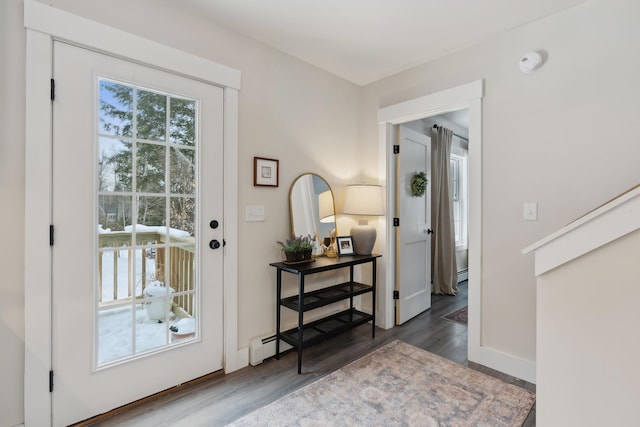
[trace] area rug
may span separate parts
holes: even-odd
[[[470,369],[408,344],[396,340],[309,385],[247,415],[234,422],[231,426],[389,426],[493,426],[521,426],[532,407],[536,396],[531,392]]]
[[[465,306],[444,316],[443,317],[444,319],[460,323],[467,325],[468,323],[468,306]]]

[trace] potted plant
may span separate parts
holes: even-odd
[[[278,240],[277,243],[281,246],[287,262],[306,261],[311,260],[311,256],[314,245],[315,237],[309,236],[292,236],[292,238],[283,242]]]

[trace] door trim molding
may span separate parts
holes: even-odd
[[[25,352],[24,409],[25,425],[51,425],[51,399],[49,391],[49,372],[52,366],[51,271],[51,252],[48,236],[52,215],[51,208],[52,192],[51,181],[42,177],[52,177],[52,103],[49,97],[51,73],[53,66],[53,40],[59,40],[162,70],[222,87],[224,91],[224,160],[226,166],[224,170],[224,237],[227,244],[224,249],[224,323],[223,327],[224,355],[224,370],[228,373],[247,365],[248,357],[246,349],[237,350],[237,256],[238,222],[237,217],[238,181],[236,172],[238,159],[238,92],[240,88],[241,72],[214,62],[69,13],[32,0],[25,0],[24,7],[26,35],[26,112],[25,188]]]
[[[382,108],[378,109],[379,143],[379,180],[386,189],[386,206],[393,206],[396,195],[393,186],[392,144],[396,143],[392,126],[463,108],[469,108],[469,270],[468,286],[469,292],[468,360],[490,367],[531,382],[535,382],[535,363],[499,351],[483,345],[482,336],[482,99],[484,95],[483,80],[479,80]],[[385,249],[386,256],[381,259],[381,275],[380,282],[378,326],[388,329],[394,326],[394,305],[392,297],[395,273],[395,258],[394,231],[392,223],[386,218],[379,223],[386,229],[379,237],[379,245]]]
[[[482,338],[482,168],[482,99],[484,95],[484,80],[477,80],[469,83],[382,108],[378,109],[379,141],[379,154],[378,177],[380,182],[386,188],[387,206],[391,206],[395,198],[391,163],[393,159],[392,146],[396,141],[392,126],[464,108],[469,108],[469,149],[468,153],[469,193],[469,220],[468,227],[469,248],[468,289],[469,309],[468,340],[468,360],[535,383],[535,363],[484,345]],[[379,305],[378,326],[388,329],[394,326],[394,306],[392,296],[395,273],[395,250],[392,224],[386,217],[379,221],[380,227],[385,227],[385,232],[379,235],[379,246],[385,248],[385,256],[380,261]]]

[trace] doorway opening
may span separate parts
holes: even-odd
[[[468,225],[467,229],[468,241],[468,353],[468,361],[480,362],[481,344],[481,283],[482,211],[481,207],[482,173],[481,167],[482,139],[481,119],[482,113],[483,81],[479,80],[473,82],[380,109],[378,113],[380,158],[379,167],[379,180],[384,184],[387,195],[387,206],[392,206],[396,198],[393,161],[393,146],[396,142],[395,125],[405,124],[460,110],[467,109],[469,122],[468,131]],[[380,278],[381,289],[378,308],[379,326],[387,329],[393,327],[395,307],[393,295],[397,265],[395,261],[396,249],[394,242],[395,232],[392,221],[387,219],[384,224],[385,230],[380,237],[380,245],[385,248],[385,256],[382,262],[381,270],[384,276]]]
[[[403,126],[410,128],[426,136],[431,136],[435,126],[442,126],[453,131],[450,161],[450,182],[456,249],[456,262],[458,277],[457,283],[460,283],[468,279],[468,161],[469,139],[469,108],[464,108],[459,110],[428,117],[403,124]],[[432,144],[436,143],[432,139]]]

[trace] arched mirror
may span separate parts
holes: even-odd
[[[305,236],[309,235],[318,237],[322,239],[337,236],[337,230],[335,214],[335,205],[332,191],[328,184],[321,176],[311,173],[300,175],[292,184],[289,193],[292,234],[296,236]]]

